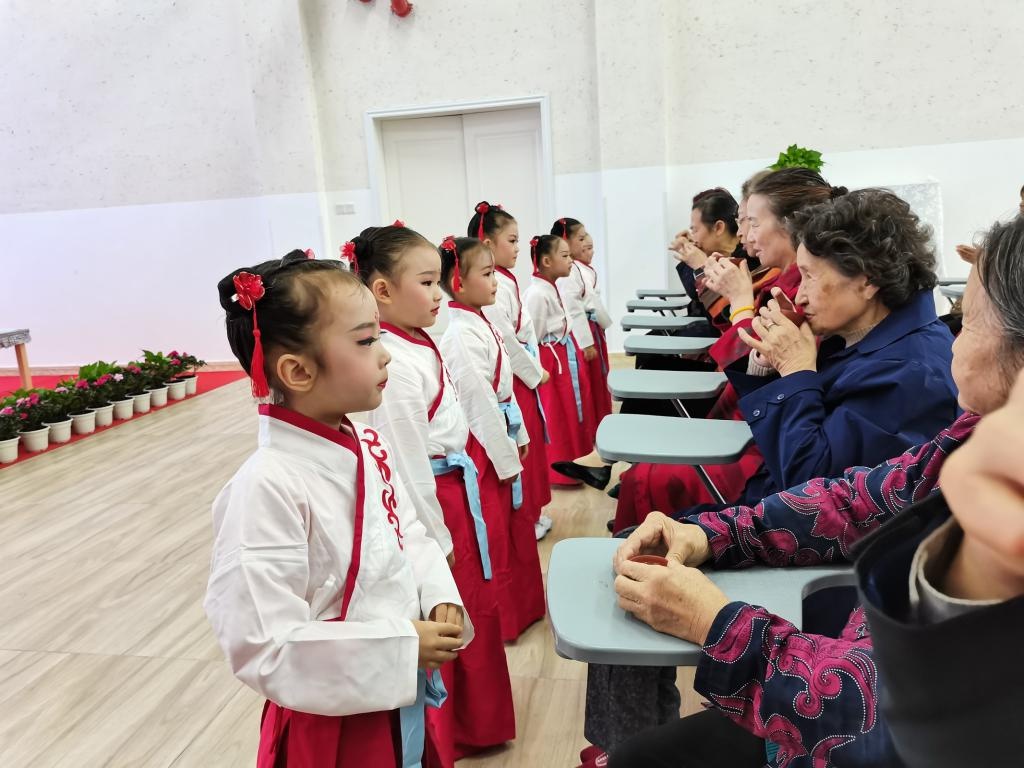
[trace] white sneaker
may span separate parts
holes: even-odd
[[[545,537],[547,533],[551,530],[553,523],[552,519],[548,516],[542,514],[535,524],[535,531],[536,539],[539,541]]]

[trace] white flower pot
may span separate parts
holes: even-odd
[[[96,408],[90,408],[89,410],[95,414],[95,426],[98,428],[110,426],[111,422],[112,424],[114,407],[113,403],[108,405]]]
[[[127,399],[113,402],[112,404],[113,418],[121,420],[131,419],[134,411],[134,401],[130,396]]]
[[[197,374],[193,374],[185,379],[186,383],[186,395],[189,396],[195,395],[197,390],[198,376]]]
[[[73,432],[78,435],[92,434],[96,428],[96,415],[95,410],[80,414],[71,414]]]
[[[182,379],[179,379],[168,382],[168,395],[170,400],[177,401],[184,399],[186,397],[187,381]]]
[[[49,437],[50,444],[60,444],[67,443],[71,438],[72,419],[68,418],[67,420],[55,423],[50,423],[46,425],[50,428]]]
[[[0,440],[0,464],[8,464],[14,462],[18,456],[18,447],[20,440],[20,435],[12,439]]]
[[[24,448],[30,452],[40,452],[46,449],[49,443],[48,439],[50,430],[50,426],[44,426],[43,428],[31,431],[24,431],[20,433],[21,441]]]
[[[151,396],[151,403],[152,407],[163,407],[167,405],[168,391],[167,385],[162,387],[147,390]]]
[[[145,393],[133,395],[134,411],[137,414],[141,414],[148,413],[151,409],[151,392],[143,392]]]

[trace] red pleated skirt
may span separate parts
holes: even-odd
[[[474,625],[474,639],[458,656],[455,661],[442,666],[441,673],[449,697],[440,709],[426,708],[427,729],[435,754],[428,754],[428,763],[451,767],[455,760],[484,748],[502,744],[515,737],[515,718],[509,673],[502,639],[496,578],[485,581],[473,522],[466,497],[461,468],[436,477],[437,496],[454,545],[455,562],[452,571],[466,610]],[[492,566],[495,553],[490,547]]]
[[[514,394],[523,416],[523,423],[530,438],[528,455],[523,463],[524,509],[529,509],[535,523],[541,511],[551,500],[551,492],[548,477],[549,464],[547,446],[545,440],[545,426],[538,402],[538,392],[526,386],[517,376],[513,378]]]
[[[543,581],[534,526],[536,514],[527,507],[524,494],[524,504],[516,511],[512,505],[512,485],[500,483],[493,465],[480,444],[471,437],[467,450],[480,472],[481,497],[490,540],[497,537],[499,527],[504,534],[505,548],[502,554],[505,559],[500,575],[496,567],[494,578],[496,584],[502,639],[508,643],[517,639],[525,629],[545,616],[546,608]],[[492,547],[492,568],[495,562]]]
[[[587,368],[578,349],[576,354],[580,374],[579,378],[582,406],[582,420],[578,415],[567,355],[567,347],[558,344],[540,346],[540,358],[542,365],[550,374],[549,382],[540,386],[541,399],[551,441],[547,447],[548,462],[572,461],[593,451],[593,437],[595,433],[591,409],[587,406],[591,398]],[[556,485],[578,485],[580,481],[575,481],[548,468],[549,483]]]

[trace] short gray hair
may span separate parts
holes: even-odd
[[[1024,365],[1024,214],[1019,214],[1009,221],[996,223],[985,235],[977,261],[978,275],[1003,331],[1003,349],[999,361],[1000,368],[1012,380]]]

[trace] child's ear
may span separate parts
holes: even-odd
[[[387,279],[381,277],[374,280],[369,286],[371,293],[376,301],[383,304],[391,304],[394,300],[394,292],[393,287]]]
[[[311,390],[315,381],[316,373],[316,366],[303,355],[285,353],[280,356],[275,365],[275,373],[277,380],[286,391],[301,393],[305,393]]]

